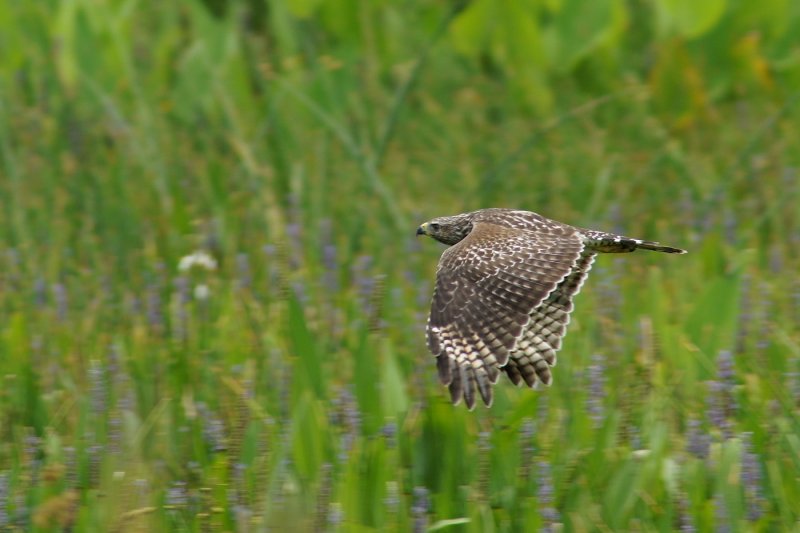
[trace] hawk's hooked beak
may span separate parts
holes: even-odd
[[[422,235],[427,235],[427,231],[428,223],[426,222],[421,225],[417,228],[416,233],[417,236]]]

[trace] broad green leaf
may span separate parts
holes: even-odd
[[[660,15],[663,17],[663,25],[688,38],[693,38],[702,35],[712,28],[720,19],[726,8],[727,0],[705,0],[701,1],[685,0],[657,0]]]
[[[287,333],[293,355],[298,359],[298,370],[301,374],[298,383],[306,385],[319,399],[325,396],[325,386],[322,371],[322,358],[320,349],[306,323],[305,314],[301,305],[294,296],[290,296],[287,303],[288,307],[288,316]],[[297,392],[302,395],[302,390]]]
[[[361,414],[365,434],[371,434],[377,431],[382,421],[380,388],[381,382],[380,378],[381,362],[381,357],[375,346],[376,342],[365,327],[359,335],[358,346],[353,352],[354,364],[354,372],[353,376],[356,396]]]
[[[291,451],[295,467],[302,481],[312,484],[317,478],[322,464],[325,459],[325,454],[328,437],[328,429],[327,418],[314,397],[307,393],[299,397],[292,413],[292,433],[291,440],[292,444]]]
[[[55,26],[57,35],[61,42],[61,48],[59,52],[55,57],[55,62],[61,81],[67,89],[73,90],[79,74],[79,67],[74,48],[76,28],[75,29],[77,13],[80,11],[77,0],[66,0],[60,3],[55,16],[56,20]]]
[[[468,4],[467,8],[462,11],[450,25],[450,35],[454,48],[461,53],[471,56],[476,56],[488,43],[491,33],[492,18],[494,14],[493,7],[494,3],[490,0],[476,0]]]
[[[728,274],[709,281],[704,290],[696,296],[694,305],[686,324],[686,329],[690,339],[700,350],[706,359],[706,369],[711,371],[714,367],[713,363],[718,352],[724,349],[733,349],[735,329],[737,323],[740,286],[741,280],[739,274]]]
[[[384,342],[381,384],[382,384],[381,395],[384,407],[383,412],[384,416],[395,417],[399,417],[407,411],[409,402],[405,380],[403,374],[394,354],[388,344]]]
[[[570,72],[575,64],[586,56],[607,37],[613,28],[614,0],[599,0],[588,2],[581,0],[564,0],[560,5],[558,11],[553,14],[554,22],[551,32],[551,38],[554,43],[554,48],[551,63],[558,72]]]
[[[639,466],[634,460],[628,460],[616,467],[608,488],[602,496],[609,524],[615,529],[624,527],[627,521],[628,515],[637,498],[636,489],[638,485],[638,474]]]
[[[313,12],[320,3],[320,0],[287,0],[286,4],[290,13],[299,18],[307,18],[311,16]]]

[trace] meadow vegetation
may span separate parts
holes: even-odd
[[[427,2],[276,0],[144,2],[125,0],[0,1],[0,531],[532,531],[774,531],[800,528],[800,92],[800,8],[796,2],[610,0]],[[424,328],[440,244],[414,238],[420,221],[488,206],[522,207],[577,226],[605,229],[689,249],[685,257],[643,253],[600,257],[583,289],[549,389],[531,391],[500,382],[492,409],[452,407],[424,341]]]

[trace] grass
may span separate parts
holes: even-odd
[[[800,344],[798,108],[791,94],[750,92],[715,104],[688,129],[674,129],[654,107],[648,87],[633,80],[603,94],[589,94],[567,79],[556,80],[558,107],[549,115],[536,114],[504,94],[503,80],[452,55],[439,27],[451,15],[420,12],[425,22],[404,41],[363,49],[344,42],[334,55],[301,22],[281,28],[278,56],[260,36],[241,31],[234,16],[216,21],[199,5],[133,9],[110,2],[90,11],[71,2],[51,2],[52,14],[31,3],[4,7],[0,19],[18,46],[3,53],[0,84],[0,529],[104,531],[416,530],[483,531],[564,530],[792,530],[800,519]],[[434,216],[494,205],[527,208],[575,225],[616,230],[691,250],[685,257],[645,254],[601,257],[579,298],[551,389],[532,391],[500,383],[492,409],[451,407],[424,343],[424,323],[441,246],[413,238],[417,224]],[[200,250],[213,256],[215,267],[178,268],[182,259]],[[364,13],[361,38],[375,37],[375,13]]]

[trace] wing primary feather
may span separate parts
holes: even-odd
[[[452,379],[448,386],[451,398],[452,405],[458,405],[460,401],[463,394],[463,387],[462,383],[463,375],[463,367],[459,367],[452,375]]]
[[[462,366],[461,368],[464,375],[463,394],[466,406],[470,411],[475,407],[475,370],[471,367]]]
[[[483,401],[486,406],[489,407],[493,404],[493,399],[491,383],[486,373],[482,368],[475,371],[478,390]]]
[[[521,374],[516,364],[513,359],[509,359],[508,363],[502,368],[506,373],[509,378],[515,386],[519,386],[521,382],[522,378]]]
[[[452,359],[446,354],[441,354],[437,356],[437,365],[439,378],[441,385],[449,385],[453,379],[453,374],[452,370],[454,363]]]

